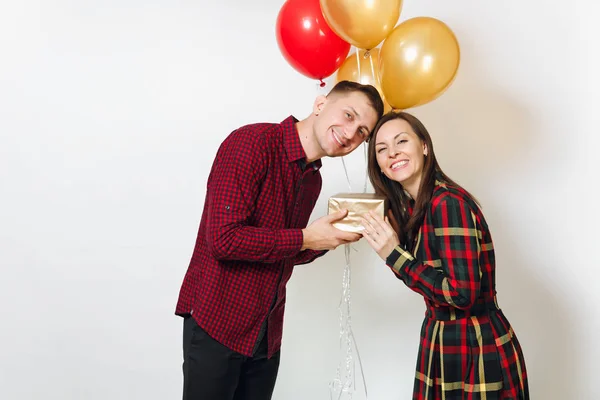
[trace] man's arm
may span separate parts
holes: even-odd
[[[268,262],[273,262],[299,255],[298,263],[306,263],[320,255],[319,251],[335,249],[338,245],[358,241],[361,236],[355,233],[345,232],[335,228],[332,224],[346,215],[345,211],[319,218],[304,229],[277,229],[249,226],[248,222],[253,214],[261,185],[268,169],[268,154],[263,142],[241,130],[249,128],[241,128],[224,141],[218,152],[208,181],[207,196],[208,207],[207,236],[207,244],[214,257],[219,260],[238,260]],[[308,252],[303,250],[315,250],[319,253]]]
[[[293,264],[296,265],[306,264],[310,263],[315,260],[315,259],[324,255],[329,251],[327,250],[304,250],[299,253],[293,258]]]
[[[249,226],[248,222],[253,214],[262,181],[266,175],[268,166],[268,157],[264,144],[254,136],[242,131],[249,128],[243,127],[228,137],[220,147],[214,162],[208,182],[207,193],[208,210],[207,233],[207,244],[214,257],[219,260],[239,260],[273,262],[294,256],[300,252],[303,241],[302,229],[277,229]]]

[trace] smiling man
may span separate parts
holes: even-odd
[[[300,122],[291,115],[279,124],[261,123],[244,126],[231,133],[220,146],[209,175],[203,213],[193,254],[181,288],[176,314],[184,317],[183,350],[184,400],[267,400],[271,398],[278,371],[286,290],[286,286],[295,265],[308,263],[339,245],[358,241],[360,235],[335,229],[332,224],[345,216],[344,212],[319,218],[307,227],[308,221],[321,190],[320,158],[343,156],[353,151],[368,138],[383,111],[383,101],[375,87],[342,80],[325,96],[320,96],[315,100],[311,114]]]

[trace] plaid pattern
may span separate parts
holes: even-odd
[[[268,340],[268,357],[280,349],[286,292],[285,287],[292,273],[293,266],[310,262],[326,252],[309,250],[300,251],[303,240],[302,229],[306,226],[321,189],[320,160],[306,166],[305,156],[295,124],[297,120],[291,116],[279,124],[257,124],[245,126],[233,132],[222,144],[218,151],[209,176],[203,213],[193,254],[181,288],[175,314],[183,316],[192,314],[196,321],[209,335],[229,348],[246,356],[252,355],[266,328]]]
[[[462,189],[444,185],[438,181],[416,241],[415,250],[412,254],[398,246],[390,255],[386,261],[398,278],[404,281],[407,286],[424,297],[427,308],[426,316],[421,331],[421,340],[417,363],[413,396],[413,400],[480,400],[518,400],[529,399],[527,376],[523,354],[516,336],[508,321],[497,305],[495,294],[495,263],[492,239],[486,222],[480,210]]]

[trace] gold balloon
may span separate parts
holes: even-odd
[[[379,49],[376,48],[369,51],[361,50],[348,56],[338,70],[336,78],[337,82],[345,80],[372,85],[379,91],[384,103],[384,112],[391,111],[391,107],[386,101],[381,88],[381,81],[379,75]]]
[[[394,109],[404,109],[425,104],[440,96],[452,83],[456,75],[460,62],[460,50],[456,37],[449,27],[441,21],[430,17],[417,17],[406,21],[398,25],[387,38],[381,48],[380,59],[381,86],[388,102]]]
[[[320,0],[321,9],[328,24],[337,35],[347,42],[361,49],[373,49],[386,38],[393,29],[399,18],[403,0]]]

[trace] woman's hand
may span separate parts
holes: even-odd
[[[362,217],[362,223],[364,228],[363,232],[363,236],[382,259],[385,261],[392,252],[395,247],[399,245],[399,240],[397,235],[386,216],[384,220],[374,212],[371,211]]]

